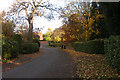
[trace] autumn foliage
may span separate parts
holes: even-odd
[[[72,3],[68,4],[62,12],[61,17],[65,19],[63,20],[64,26],[63,24],[62,28],[65,33],[63,36],[63,42],[66,41],[86,41],[90,40],[91,36],[93,36],[93,34],[96,35],[100,34],[99,33],[99,21],[104,18],[103,13],[102,15],[98,9],[94,9],[94,7],[89,5],[91,4],[90,3],[86,3],[70,2]]]

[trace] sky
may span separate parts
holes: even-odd
[[[44,34],[47,32],[48,28],[52,28],[50,29],[55,30],[55,28],[60,28],[58,27],[62,26],[62,19],[58,19],[57,17],[54,19],[50,21],[49,21],[43,17],[38,17],[40,18],[36,18],[34,22],[35,26],[34,24],[34,28],[40,28],[44,27],[42,31],[40,31]],[[14,0],[1,0],[0,5],[0,12],[4,10],[7,11],[5,10],[9,10],[8,9],[12,4]],[[61,1],[56,0],[52,0],[50,1],[54,4],[55,3],[57,5],[61,5],[62,6],[65,4],[60,0]]]
[[[55,28],[60,28],[58,27],[62,26],[62,19],[58,19],[57,17],[54,19],[50,21],[49,21],[43,17],[39,18],[36,18],[34,22],[35,23],[34,28],[40,28],[44,27],[42,31],[41,31],[43,34],[47,32],[48,28],[52,28],[52,30],[55,30]],[[8,10],[8,9],[12,4],[14,0],[1,0],[0,3],[0,12],[3,10]],[[64,6],[65,5],[67,1],[69,2],[69,0],[49,0],[52,1],[50,2],[57,5],[58,6]],[[72,0],[70,0],[70,1],[71,1]],[[65,3],[65,1],[66,1],[66,2]]]
[[[1,0],[0,3],[0,12],[3,10],[7,10],[8,8],[9,6],[10,8],[11,3],[12,5],[13,0]]]

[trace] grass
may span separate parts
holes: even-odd
[[[116,72],[118,71],[109,66],[108,62],[106,60],[104,55],[102,54],[89,54],[81,52],[78,52],[73,50],[65,49],[64,51],[71,55],[74,61],[75,64],[76,62],[76,74],[79,78],[92,79],[90,78],[99,79],[107,79],[111,78],[114,79],[118,78],[116,79],[120,78],[120,75]]]

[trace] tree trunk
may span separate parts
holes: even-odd
[[[33,20],[32,19],[28,19],[29,25],[29,29],[27,38],[28,42],[32,43],[30,42],[32,42],[33,34]]]

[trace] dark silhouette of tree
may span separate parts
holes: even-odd
[[[100,2],[99,5],[100,3],[100,9],[103,13],[105,17],[104,18],[105,25],[102,27],[106,32],[107,34],[108,32],[107,37],[109,37],[111,35],[120,35],[120,10],[119,12],[120,8],[120,2],[106,2],[104,3]]]

